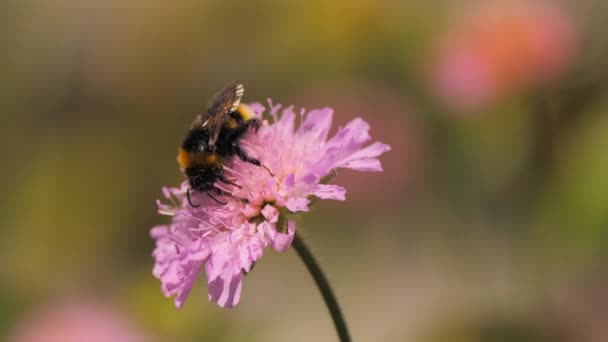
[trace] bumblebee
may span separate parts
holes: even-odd
[[[224,176],[224,164],[232,157],[236,155],[243,161],[259,166],[261,165],[260,161],[246,154],[238,143],[250,127],[256,130],[261,126],[261,122],[246,105],[239,103],[244,93],[244,85],[235,83],[230,83],[210,100],[205,111],[194,119],[188,132],[183,141],[177,157],[178,162],[189,182],[190,188],[187,192],[188,203],[193,207],[201,206],[193,204],[190,198],[190,189],[205,193],[218,204],[226,204],[214,197],[212,193],[221,195],[225,193],[214,184],[218,182],[239,186]]]

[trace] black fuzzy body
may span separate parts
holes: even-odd
[[[229,114],[221,129],[216,141],[212,146],[209,142],[210,136],[210,131],[205,127],[200,127],[191,129],[186,136],[182,144],[181,149],[187,153],[187,159],[184,163],[180,160],[185,174],[189,181],[192,190],[208,193],[212,191],[219,194],[223,193],[214,184],[219,181],[228,184],[233,184],[235,183],[225,178],[223,166],[225,162],[236,155],[242,160],[260,166],[259,160],[248,156],[241,148],[239,144],[240,140],[247,131],[250,126],[256,129],[260,127],[260,120],[256,118],[246,120],[241,112],[238,110]]]

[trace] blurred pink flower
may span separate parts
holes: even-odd
[[[165,197],[174,203],[169,205],[158,202],[159,213],[172,216],[172,224],[154,227],[150,234],[156,241],[156,248],[153,253],[156,263],[152,274],[161,280],[163,293],[167,296],[175,296],[175,303],[178,308],[182,307],[196,279],[204,267],[208,284],[209,299],[222,307],[232,307],[239,302],[243,276],[262,255],[266,246],[282,253],[289,248],[295,233],[295,223],[290,214],[308,211],[311,198],[344,200],[346,191],[343,187],[327,183],[327,178],[337,169],[344,168],[362,171],[382,171],[377,157],[391,148],[379,141],[363,147],[370,140],[369,125],[359,117],[353,120],[328,140],[328,135],[332,126],[333,110],[329,108],[317,109],[296,114],[292,107],[285,108],[279,116],[280,105],[274,106],[270,103],[273,123],[264,122],[264,126],[255,134],[250,134],[240,141],[244,148],[263,163],[262,168],[235,158],[225,167],[226,172],[234,177],[239,187],[216,184],[230,194],[223,200],[228,203],[220,206],[203,194],[195,193],[193,200],[204,205],[194,208],[189,205],[185,194],[190,184],[186,182],[179,188],[164,189]],[[252,110],[260,117],[265,108],[259,104],[252,104]]]
[[[435,48],[436,54],[430,67],[432,88],[448,105],[461,110],[473,110],[481,108],[507,93],[548,82],[561,75],[571,63],[576,54],[578,45],[577,31],[572,18],[554,3],[533,1],[529,2],[499,3],[492,2],[472,11],[440,37]]]
[[[123,315],[107,305],[94,300],[74,300],[43,309],[34,313],[18,323],[17,327],[9,338],[9,342],[109,342],[147,342],[151,341]]]

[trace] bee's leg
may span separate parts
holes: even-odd
[[[191,200],[190,193],[190,189],[187,189],[187,198],[188,202],[191,206],[191,207],[195,208],[200,207],[200,204],[196,205],[193,204]]]
[[[268,172],[273,178],[275,175],[269,168],[268,166],[264,165],[262,165]]]
[[[241,186],[231,181],[226,178],[225,178],[223,174],[218,174],[217,176],[219,180],[223,183],[235,186],[239,188],[240,190]]]
[[[242,160],[249,163],[253,164],[257,166],[261,166],[261,162],[257,159],[251,157],[246,154],[236,142],[232,143],[232,148],[235,154]]]
[[[226,202],[222,202],[220,201],[211,194],[211,191],[206,191],[206,193],[212,200],[221,205],[223,205],[227,204]],[[219,189],[215,188],[213,188],[214,190],[220,194],[221,194],[221,191]]]

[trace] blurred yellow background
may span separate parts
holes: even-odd
[[[379,175],[344,171],[335,181],[348,189],[346,202],[323,201],[298,226],[331,279],[356,341],[592,341],[608,341],[608,155],[605,150],[608,132],[606,16],[608,7],[604,1],[520,2],[434,0],[418,1],[366,0],[336,1],[151,1],[3,0],[0,4],[0,188],[3,194],[0,203],[0,341],[98,341],[86,334],[116,333],[100,341],[337,341],[328,313],[308,272],[292,250],[282,256],[269,250],[245,281],[241,302],[235,309],[221,309],[207,300],[205,280],[201,278],[181,312],[161,294],[159,281],[152,276],[150,227],[168,220],[156,214],[155,202],[163,185],[177,186],[183,179],[175,160],[176,150],[193,117],[202,110],[212,94],[233,79],[246,85],[245,101],[274,102],[310,108],[330,106],[336,109],[336,127],[359,115],[371,123],[373,138],[392,145],[392,151],[381,157],[385,171]]]

